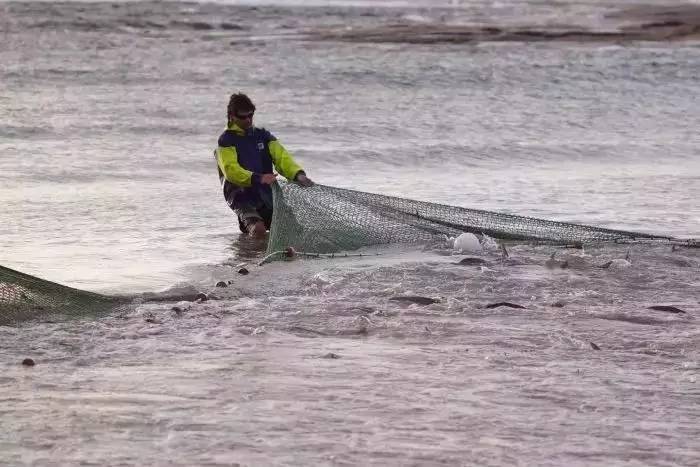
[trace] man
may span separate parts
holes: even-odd
[[[228,124],[226,129],[219,138],[216,153],[219,175],[223,188],[224,197],[231,208],[237,214],[241,231],[256,237],[264,236],[271,224],[273,208],[271,184],[275,183],[277,174],[273,171],[273,167],[286,178],[303,186],[312,186],[313,182],[307,177],[304,171],[274,136],[263,128],[253,127],[253,118],[256,107],[247,95],[239,93],[231,95],[227,111]]]

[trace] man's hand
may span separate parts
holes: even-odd
[[[277,173],[269,173],[267,174],[262,174],[260,179],[260,183],[267,185],[270,185],[275,182],[278,175]]]
[[[304,187],[310,187],[314,185],[314,182],[310,179],[304,174],[300,173],[295,177],[295,181],[300,185]]]

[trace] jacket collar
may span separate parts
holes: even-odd
[[[250,133],[255,128],[253,127],[249,128],[247,132],[241,128],[233,122],[229,122],[227,126],[227,129],[234,132],[235,133],[242,136]]]

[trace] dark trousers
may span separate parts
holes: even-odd
[[[271,225],[273,213],[273,209],[263,204],[257,207],[247,206],[232,208],[237,215],[240,229],[242,233],[247,233],[250,226],[261,220],[263,221],[267,229],[269,230]]]

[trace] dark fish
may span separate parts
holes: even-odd
[[[193,301],[204,302],[208,301],[209,297],[208,298],[207,294],[199,292],[195,297],[195,300]]]
[[[667,312],[672,313],[680,314],[684,314],[687,312],[683,310],[673,306],[661,305],[655,305],[653,306],[648,307],[648,309]]]
[[[598,266],[600,268],[606,269],[610,268],[614,263],[618,267],[628,267],[630,264],[628,259],[629,257],[629,252],[624,260],[620,261],[618,259],[609,261],[603,264]]]
[[[366,306],[357,306],[359,307],[354,307],[349,309],[350,313],[353,314],[359,314],[357,313],[366,314],[372,314],[376,312],[374,308]]]
[[[599,346],[592,342],[590,342],[590,345],[593,350],[601,350],[601,348]]]
[[[388,300],[395,301],[413,303],[421,305],[428,305],[441,302],[439,300],[427,297],[417,296],[395,296],[397,297],[392,297]]]
[[[500,307],[502,306],[507,307],[519,309],[525,309],[525,307],[520,305],[508,302],[499,302],[497,303],[489,304],[484,308],[490,309]]]
[[[457,264],[466,266],[470,266],[487,265],[488,263],[487,261],[481,258],[471,257],[466,257],[461,260]]]
[[[545,266],[549,269],[559,269],[557,268],[565,269],[569,267],[568,261],[559,261],[555,259],[555,256],[556,252],[551,254],[550,259],[545,262]]]

